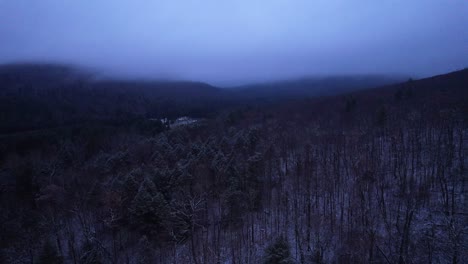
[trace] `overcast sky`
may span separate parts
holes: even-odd
[[[61,62],[83,65],[94,68],[103,73],[132,77],[183,79],[197,80],[219,85],[230,85],[250,82],[318,75],[366,73],[398,73],[421,77],[460,69],[468,66],[468,0],[210,0],[0,0],[0,64],[20,61]]]

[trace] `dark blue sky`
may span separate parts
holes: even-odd
[[[250,82],[318,75],[366,73],[389,73],[408,74],[419,77],[456,70],[468,66],[468,1],[463,0],[235,0],[59,0],[0,0],[0,62],[33,61],[64,62],[92,67],[103,73],[129,77],[184,79],[198,80],[220,85],[230,85]]]

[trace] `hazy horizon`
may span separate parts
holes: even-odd
[[[205,82],[217,86],[229,86],[315,76],[365,74],[405,75],[420,78],[462,69],[468,66],[468,32],[464,26],[468,24],[468,1],[417,0],[410,2],[399,0],[370,1],[366,0],[347,1],[341,0],[245,1],[227,2],[210,0],[201,2],[193,1],[156,1],[142,0],[134,1],[84,0],[79,2],[52,0],[35,1],[21,0],[0,0],[0,15],[7,23],[0,23],[0,64],[23,62],[48,62],[69,64],[88,68],[105,75],[126,78],[185,80]]]

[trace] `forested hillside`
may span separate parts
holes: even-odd
[[[230,105],[201,121],[171,129],[159,122],[129,125],[104,124],[97,119],[85,125],[6,134],[0,137],[0,263],[346,263],[464,263],[468,258],[467,166],[468,162],[468,69],[446,75],[328,97],[288,100],[265,105]],[[88,109],[99,108],[101,103],[115,101],[97,92]],[[125,108],[133,107],[138,113],[141,101],[115,100],[126,103]],[[2,114],[23,110],[2,105]],[[80,89],[76,89],[69,99],[79,100]],[[95,116],[107,116],[108,112],[90,111]],[[210,87],[200,84],[200,88],[212,92]],[[45,110],[38,105],[38,117]],[[66,104],[61,95],[57,102]],[[10,120],[1,125],[8,128]]]
[[[0,65],[0,134],[6,134],[76,125],[84,125],[90,123],[110,123],[124,127],[129,123],[146,123],[145,120],[166,118],[173,119],[187,115],[194,117],[213,117],[226,109],[249,105],[262,105],[283,101],[287,98],[300,98],[327,95],[364,88],[376,87],[380,84],[390,84],[396,80],[382,76],[355,78],[329,78],[321,81],[309,82],[280,82],[272,86],[267,86],[260,89],[255,85],[237,89],[224,89],[200,82],[172,81],[117,80],[100,77],[88,70],[66,65],[48,64],[13,64],[9,65]]]
[[[232,100],[222,90],[203,83],[189,82],[159,81],[125,81],[101,79],[86,71],[66,65],[32,64],[14,64],[0,66],[0,134],[42,129],[95,122],[129,123],[137,120],[153,118],[174,118],[189,114],[193,116],[207,116],[223,107],[229,106]]]

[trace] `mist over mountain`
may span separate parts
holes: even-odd
[[[105,75],[116,77],[202,81],[217,86],[235,86],[261,82],[295,79],[313,74],[328,76],[370,74],[401,74],[419,78],[462,69],[468,60],[466,25],[468,21],[468,4],[463,0],[445,1],[437,0],[389,1],[299,0],[283,1],[241,0],[233,2],[222,2],[214,0],[199,1],[139,0],[135,3],[119,0],[73,1],[43,0],[39,1],[15,0],[2,0],[0,4],[0,16],[8,22],[0,24],[0,63],[10,63],[28,61],[78,64],[92,68]]]

